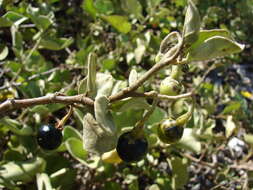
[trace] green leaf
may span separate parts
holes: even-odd
[[[131,24],[128,22],[127,17],[122,16],[118,15],[113,15],[109,16],[101,16],[102,18],[110,24],[121,33],[126,34],[129,32],[130,32],[131,28]]]
[[[111,0],[96,0],[95,7],[99,13],[103,14],[108,15],[112,14],[114,12],[114,8],[113,3]]]
[[[0,184],[4,184],[9,181],[20,182],[26,183],[27,182],[32,181],[36,174],[44,171],[46,163],[45,162],[42,158],[36,157],[38,158],[34,158],[27,161],[21,161],[9,162],[3,165],[0,165],[1,170],[0,171],[0,176],[1,176],[0,180]]]
[[[148,125],[153,125],[157,123],[158,123],[165,118],[167,114],[166,113],[164,110],[158,107],[156,107],[154,111],[151,115],[146,123]]]
[[[221,114],[229,114],[233,112],[235,112],[240,109],[241,105],[241,103],[237,101],[233,101],[229,103],[224,109]]]
[[[3,21],[0,25],[0,27],[2,23],[3,25],[3,27],[7,27],[13,25],[11,24],[15,24],[16,27],[26,20],[29,19],[23,15],[17,13],[12,11],[9,11],[4,15],[1,17],[5,19],[0,19]]]
[[[87,83],[87,89],[88,93],[92,96],[92,95],[96,94],[96,70],[97,58],[95,54],[91,53],[88,56],[88,66]]]
[[[134,52],[135,56],[136,63],[139,64],[141,62],[146,50],[146,46],[145,45],[143,40],[142,42],[142,40],[138,38],[137,41],[137,47]]]
[[[249,145],[253,147],[253,135],[251,134],[244,134],[244,140],[249,144],[251,144]]]
[[[110,71],[114,69],[115,69],[116,65],[116,63],[115,59],[104,59],[102,62],[103,71],[104,70],[110,70]]]
[[[103,127],[105,131],[112,134],[116,133],[116,129],[115,125],[113,121],[112,115],[109,110],[109,100],[104,96],[98,96],[100,97],[96,97],[94,104],[94,109],[96,121]]]
[[[125,99],[119,102],[116,103],[118,103],[117,108],[118,109],[114,111],[120,112],[123,112],[131,109],[135,110],[146,109],[150,109],[150,105],[147,102],[145,98],[141,98],[135,97],[137,98],[131,98]]]
[[[109,74],[101,73],[97,73],[96,78],[97,95],[98,96],[110,96],[112,92],[113,86],[114,88],[115,79]]]
[[[53,190],[50,180],[49,176],[45,173],[40,173],[42,174],[38,174],[37,177],[37,189],[40,190]]]
[[[30,107],[30,112],[35,113],[41,114],[45,114],[49,112],[50,112],[47,106],[45,105],[39,105],[35,106],[31,108]]]
[[[40,84],[39,86],[39,81],[31,81],[28,83],[23,83],[20,87],[20,88],[22,91],[22,93],[29,97],[34,98],[34,97],[38,97],[42,96],[42,90]]]
[[[80,81],[78,85],[78,94],[83,94],[87,93],[87,77],[86,77]]]
[[[188,165],[187,160],[186,158],[172,157],[169,161],[168,159],[171,168],[172,170],[172,188],[173,190],[177,190],[183,188],[186,183],[187,183],[188,179],[189,178],[187,169]]]
[[[65,126],[63,130],[63,137],[64,141],[65,141],[70,138],[75,138],[81,140],[82,140],[82,136],[78,130],[70,126]]]
[[[14,52],[17,57],[21,58],[23,55],[23,39],[22,35],[18,30],[18,29],[14,24],[11,28],[12,42]]]
[[[138,80],[138,74],[136,70],[134,69],[132,69],[129,75],[128,82],[130,87],[131,86]]]
[[[188,0],[188,5],[185,17],[183,32],[184,34],[184,39],[185,43],[190,44],[194,42],[198,39],[198,34],[199,34],[201,19],[200,21],[200,16],[198,10],[194,4],[191,0]]]
[[[97,11],[94,5],[94,4],[93,0],[85,0],[84,2],[83,0],[82,6],[83,10],[88,12],[93,18],[95,18],[97,14]]]
[[[33,129],[29,126],[25,125],[23,126],[22,124],[15,120],[5,117],[1,119],[0,122],[2,124],[9,128],[9,130],[10,130],[14,133],[18,135],[25,136],[29,136],[33,134],[34,134],[34,133]]]
[[[137,121],[138,122],[141,119],[143,114],[143,110],[136,110],[133,109],[122,112],[112,112],[115,124],[119,130],[125,127],[131,127],[135,125]]]
[[[141,19],[143,18],[142,11],[142,7],[139,1],[137,0],[121,0],[121,5],[123,10],[129,14],[133,14],[136,18]]]
[[[193,49],[200,45],[200,44],[205,43],[203,42],[209,38],[216,36],[220,36],[224,37],[229,38],[231,39],[230,35],[228,31],[223,29],[215,29],[211,30],[200,30],[198,37],[198,40],[193,43],[190,47],[189,49]]]
[[[9,51],[7,46],[2,46],[4,47],[0,47],[0,61],[4,60],[8,55]]]
[[[111,93],[113,95],[117,93],[127,87],[128,85],[126,80],[124,81],[117,80],[116,83],[115,82]]]
[[[82,163],[86,165],[87,164],[86,161],[88,154],[88,152],[87,151],[83,149],[83,144],[82,140],[75,138],[71,137],[73,138],[69,138],[65,143],[67,149],[72,156],[77,160]]]
[[[72,44],[74,40],[71,38],[58,38],[50,36],[45,36],[47,37],[43,37],[40,43],[40,48],[43,48],[51,50],[60,50],[65,48]]]
[[[156,184],[152,184],[149,188],[149,190],[160,190],[159,186]]]
[[[32,21],[36,26],[38,28],[43,31],[44,30],[46,30],[49,26],[53,24],[53,20],[54,16],[53,12],[50,12],[46,15],[44,15],[40,9],[34,7],[33,8],[30,4],[27,9],[27,13],[28,13]]]
[[[233,53],[237,53],[241,52],[244,48],[244,45],[238,43],[228,38],[220,36],[214,36],[210,38],[209,38],[199,45],[193,49],[190,50],[188,56],[188,61],[198,61],[207,60],[232,54]]]
[[[112,132],[107,129],[99,124],[90,113],[88,113],[84,116],[83,123],[83,139],[84,147],[87,151],[95,153],[100,155],[111,150],[115,148],[116,146],[117,137],[114,132]]]
[[[174,145],[182,148],[186,148],[184,149],[192,151],[198,154],[201,152],[201,143],[197,140],[195,136],[194,137],[193,129],[189,128],[185,128],[184,131],[183,136],[180,141],[176,144]]]
[[[0,27],[10,27],[12,24],[12,22],[6,18],[2,17],[0,17]]]
[[[52,184],[56,189],[59,188],[62,190],[69,190],[73,188],[76,183],[75,178],[76,180],[76,169],[72,168],[62,168],[51,174],[50,175],[50,179]],[[67,180],[61,180],[63,179],[69,179]]]
[[[3,160],[12,161],[22,161],[26,159],[26,156],[22,154],[18,151],[12,150],[13,149],[8,149],[4,152],[3,159]]]

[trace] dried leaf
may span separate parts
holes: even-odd
[[[235,131],[236,127],[235,123],[233,122],[233,118],[231,115],[227,117],[226,127],[226,131],[225,135],[226,133],[226,138],[229,138],[233,133]]]

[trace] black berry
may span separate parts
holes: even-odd
[[[118,142],[116,149],[120,158],[124,161],[127,162],[133,162],[141,160],[146,154],[148,150],[148,143],[145,137],[139,138],[134,138],[131,132],[126,132],[119,137]]]
[[[53,150],[57,148],[61,145],[62,139],[62,135],[61,130],[58,129],[51,125],[43,125],[39,128],[38,132],[37,141],[39,145],[42,149],[49,150]]]

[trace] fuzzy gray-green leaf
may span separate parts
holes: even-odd
[[[88,56],[88,72],[87,76],[88,74],[87,81],[87,90],[89,94],[94,95],[96,92],[96,59],[97,59],[95,54],[91,53]]]
[[[78,94],[83,94],[87,93],[87,77],[86,77],[80,81],[78,85]]]
[[[114,87],[115,79],[109,74],[101,73],[97,73],[96,78],[97,95],[98,96],[103,96],[101,95],[109,96],[111,95],[113,87]]]
[[[240,44],[236,42],[231,39],[225,37],[219,36],[214,36],[210,38],[209,38],[195,48],[190,50],[188,56],[188,61],[198,61],[207,60],[232,54],[232,53],[236,53],[240,52],[244,49],[244,45]]]
[[[113,133],[112,133],[107,130],[98,123],[90,113],[88,113],[84,116],[83,123],[83,143],[84,149],[88,151],[93,153],[100,154],[100,155],[111,150],[116,147],[117,136]]]
[[[129,86],[131,86],[136,82],[138,78],[138,74],[136,70],[134,69],[132,69],[129,75],[129,80],[128,78]]]
[[[6,181],[11,181],[18,182],[16,181],[27,182],[32,181],[33,177],[35,177],[36,174],[41,172],[44,171],[46,162],[41,158],[37,157],[27,161],[15,161],[9,162],[3,165],[0,165],[1,170],[0,171],[0,176],[1,176],[0,180],[0,184],[5,184]]]
[[[184,28],[183,30],[184,34],[184,39],[185,43],[189,44],[192,43],[198,39],[198,34],[199,34],[201,19],[200,21],[200,16],[198,10],[194,4],[191,0],[188,0],[188,5],[185,17]]]
[[[114,123],[113,120],[112,116],[109,110],[109,100],[104,96],[98,96],[100,97],[96,97],[94,105],[95,115],[97,122],[107,131],[111,133],[115,133],[116,132],[116,128]]]

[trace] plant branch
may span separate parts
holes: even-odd
[[[145,81],[146,81],[153,75],[165,67],[171,64],[176,64],[177,62],[177,60],[176,60],[180,52],[181,48],[183,44],[183,41],[181,41],[177,50],[174,54],[174,55],[168,58],[165,57],[167,56],[164,56],[165,58],[162,59],[157,63],[149,70],[143,75],[132,85],[131,86],[124,89],[116,94],[109,97],[110,102],[113,102],[122,99],[126,97],[132,92],[133,92],[138,89],[141,85],[143,85]]]
[[[172,96],[158,95],[154,92],[142,93],[144,94],[133,92],[136,90],[146,81],[153,75],[165,67],[171,64],[177,64],[177,59],[183,44],[182,40],[178,42],[178,47],[173,55],[165,54],[161,60],[157,63],[141,77],[131,86],[124,89],[116,94],[109,97],[110,103],[128,97],[132,96],[132,97],[136,96],[149,97],[155,98],[157,95],[157,98],[174,100],[180,98],[188,97],[192,95],[188,93],[177,96]],[[21,108],[24,108],[37,105],[49,104],[53,103],[72,104],[77,103],[90,106],[94,106],[94,102],[90,97],[86,97],[82,94],[73,96],[63,96],[56,93],[56,94],[41,97],[26,99],[9,99],[4,102],[0,105],[0,117],[5,114],[9,111]],[[31,76],[28,80],[36,78],[42,75],[40,74],[35,76]],[[49,73],[49,71],[42,74],[47,74],[52,72],[52,69]]]
[[[19,99],[21,100],[15,99],[9,99],[7,100],[1,104],[0,105],[0,115],[4,115],[6,112],[20,108],[23,108],[38,105],[49,104],[53,103],[72,104],[77,103],[85,105],[92,106],[94,105],[94,101],[91,99],[82,95],[68,96],[57,95],[57,93],[55,94],[49,95],[36,98],[24,99]]]
[[[159,99],[172,100],[177,100],[183,98],[187,98],[193,96],[194,94],[193,92],[189,92],[187,93],[174,96],[170,96],[159,94],[157,94],[157,98]],[[154,98],[156,97],[156,93],[153,91],[149,92],[146,92],[142,93],[136,92],[132,92],[127,96],[132,97],[141,97]]]

